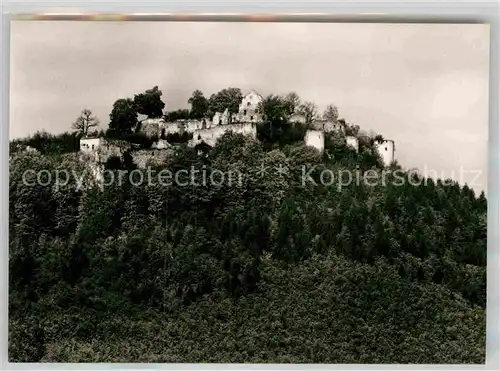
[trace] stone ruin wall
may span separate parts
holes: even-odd
[[[324,151],[325,143],[325,134],[323,131],[319,130],[307,130],[306,134],[304,139],[306,146],[314,147],[315,148],[322,153]]]
[[[218,139],[228,132],[239,133],[239,134],[248,135],[254,138],[258,137],[257,136],[257,128],[255,124],[251,123],[241,123],[243,124],[220,125],[208,129],[196,130],[193,134],[193,138],[188,145],[195,146],[203,142],[211,146],[215,145]]]

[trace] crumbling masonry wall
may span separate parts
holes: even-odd
[[[323,131],[317,130],[307,130],[306,134],[304,139],[306,146],[314,147],[315,148],[322,153],[324,152],[325,142],[325,135]]]
[[[211,146],[215,145],[218,139],[228,132],[239,133],[239,134],[248,135],[254,138],[258,137],[257,136],[257,128],[255,124],[251,123],[245,123],[241,124],[220,125],[213,127],[209,129],[198,130],[193,133],[193,139],[189,143],[190,146],[195,146],[203,142]]]

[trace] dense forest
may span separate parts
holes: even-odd
[[[80,174],[86,169],[77,159],[79,133],[40,135],[11,143],[9,203],[9,358],[11,362],[166,362],[377,363],[485,363],[486,253],[486,196],[449,180],[426,179],[395,164],[392,169],[405,181],[393,182],[394,174],[385,175],[387,182],[350,184],[339,189],[340,178],[327,185],[319,179],[325,170],[381,173],[382,167],[370,140],[361,141],[359,154],[334,135],[328,136],[325,155],[303,145],[304,127],[287,125],[269,111],[256,139],[227,132],[213,148],[190,148],[180,142],[169,161],[153,169],[183,170],[224,171],[237,170],[243,175],[239,184],[166,185],[155,183],[136,186],[129,180],[100,189],[95,187],[80,188],[74,177],[62,188],[50,182],[26,186],[22,176],[27,170],[52,172],[63,169]],[[132,163],[117,160],[108,170],[135,169]],[[35,146],[40,152],[17,151],[20,144]],[[303,182],[303,167],[314,168],[309,174],[313,181]],[[273,96],[266,101],[283,104]]]

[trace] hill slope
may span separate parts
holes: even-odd
[[[206,155],[181,146],[170,163],[153,170],[185,174],[178,184],[160,184],[159,177],[148,183],[114,182],[101,191],[95,188],[79,189],[74,175],[65,186],[23,184],[22,177],[26,170],[72,170],[85,176],[86,169],[70,159],[29,153],[13,154],[10,166],[10,319],[9,357],[11,361],[120,362],[241,362],[388,363],[483,363],[485,355],[486,251],[486,199],[464,186],[422,179],[401,170],[388,175],[382,174],[369,147],[357,154],[340,145],[328,144],[330,159],[298,143],[265,149],[259,141],[228,133]],[[346,182],[347,169],[354,178],[373,168],[379,182]],[[213,183],[209,181],[214,170],[217,174]]]

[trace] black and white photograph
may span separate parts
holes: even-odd
[[[9,165],[8,360],[12,363],[206,363],[321,364],[485,364],[486,351],[487,192],[490,55],[490,28],[489,24],[304,22],[140,21],[123,20],[12,20],[10,26],[9,119]]]

